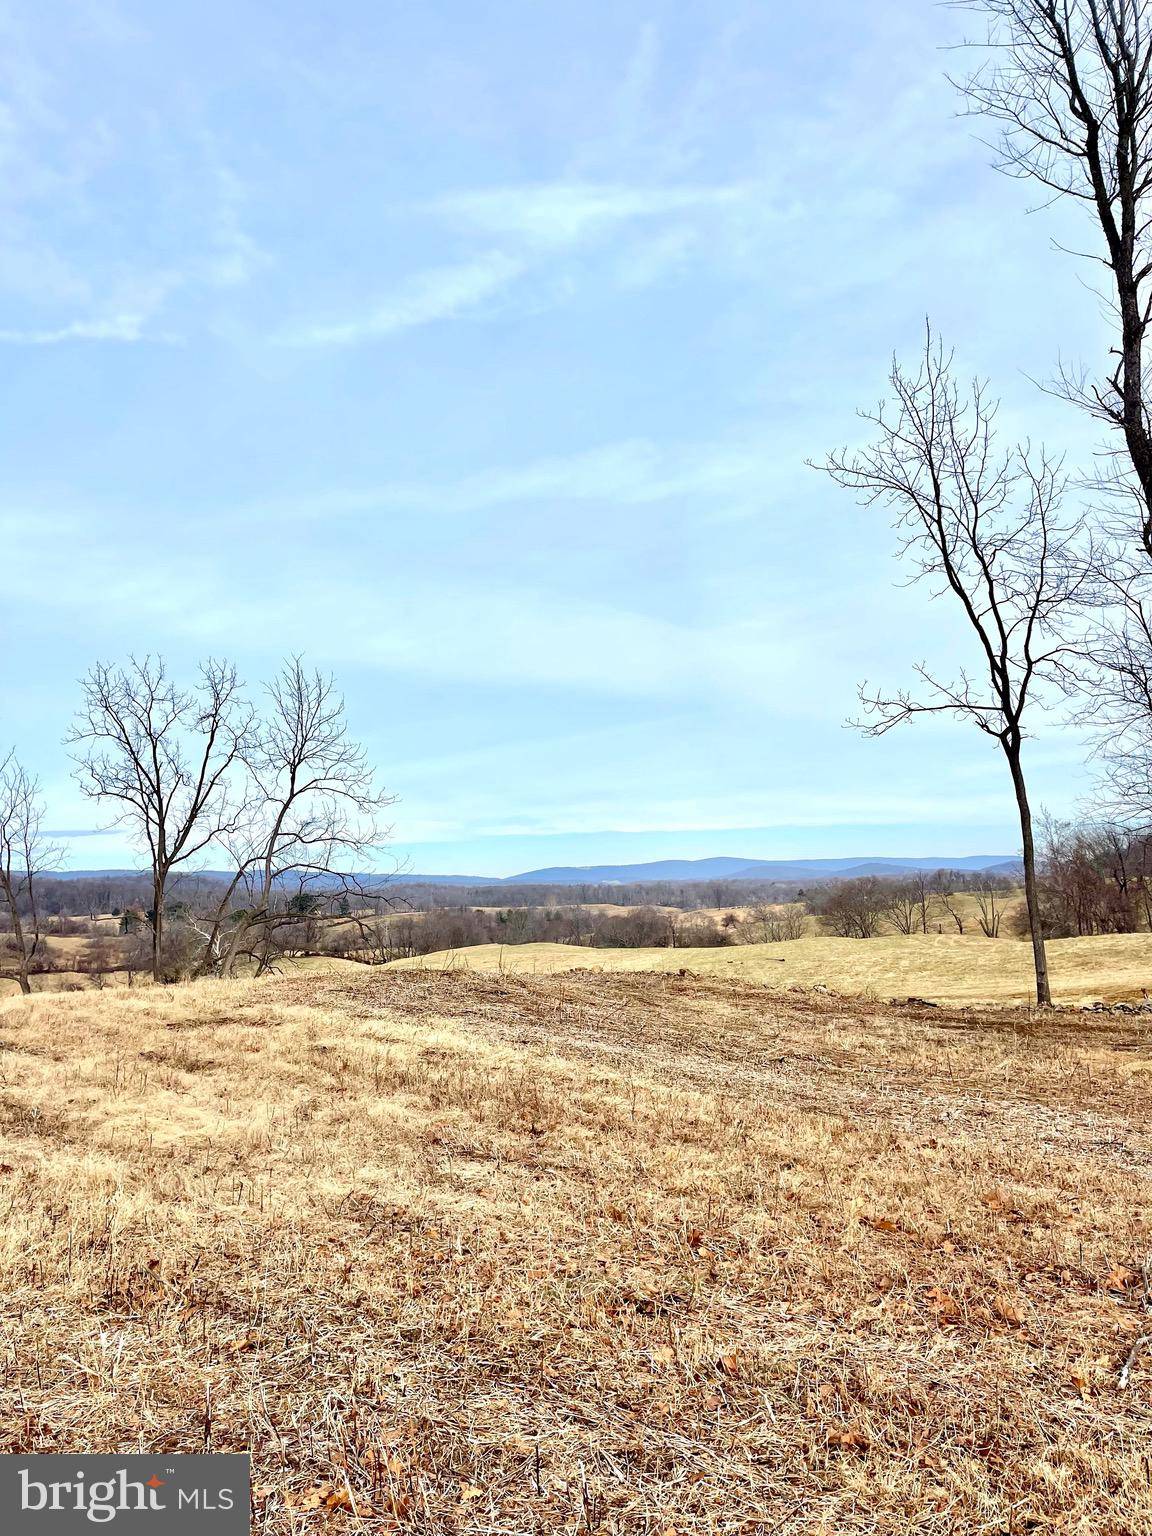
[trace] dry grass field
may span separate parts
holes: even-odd
[[[938,1011],[776,991],[734,979],[587,972],[554,978],[390,969],[37,997],[0,1003],[0,1451],[252,1449],[258,1531],[774,1536],[790,1533],[1070,1533],[1123,1536],[1152,1531],[1152,1330],[1149,1209],[1151,1036],[1142,1016]]]
[[[1030,945],[1016,940],[933,934],[879,937],[868,940],[811,937],[788,942],[699,949],[589,949],[560,944],[484,945],[392,963],[395,967],[543,975],[588,968],[613,973],[686,969],[696,975],[756,982],[775,987],[824,985],[837,992],[885,999],[915,997],[958,1004],[1025,1003],[1034,997]],[[1152,990],[1152,934],[1140,933],[1048,941],[1048,953],[1056,1001],[1068,1003],[1141,999],[1145,988]]]
[[[826,940],[816,932],[820,919],[806,918],[811,950],[787,948],[785,982],[824,982],[840,991],[863,991],[885,981],[885,971],[893,971],[898,990],[903,977],[915,984],[926,958],[921,950],[908,947],[908,957],[890,966],[885,957],[899,955],[902,944],[937,943],[937,955],[947,955],[955,936],[948,914],[932,913],[932,932],[905,940],[891,933],[891,923],[882,926],[882,935],[895,938],[895,948],[858,954],[843,950],[842,940]],[[35,977],[31,987],[38,992],[75,992],[114,983],[144,985],[146,976],[108,968],[100,978],[76,966],[93,937],[118,940],[121,921],[106,914],[94,920],[92,936],[47,934],[42,948],[58,969]],[[527,945],[521,958],[511,957],[510,946],[478,946],[448,955],[441,951],[414,961],[415,965],[476,965],[481,970],[490,965],[545,971],[584,965],[607,968],[625,963],[611,951],[595,951],[563,945]],[[1025,960],[1014,954],[1015,966],[971,965],[978,952],[961,949],[955,953],[956,964],[942,966],[953,986],[944,995],[954,1001],[991,994],[1002,1000],[1025,1001],[1029,994]],[[685,912],[667,906],[655,910],[675,921],[707,920],[718,927],[726,918],[746,922],[754,912],[747,906],[704,906]],[[722,974],[730,972],[754,980],[777,980],[773,967],[759,962],[764,945],[745,945],[751,952],[735,962],[731,956],[719,963]],[[278,961],[280,971],[335,971],[346,965],[343,958],[308,954]],[[965,924],[966,937],[978,938],[978,902],[970,892],[961,892],[951,900]],[[668,962],[656,949],[640,949],[636,969],[663,969]],[[584,911],[621,918],[634,913],[637,908],[585,902]],[[418,923],[436,914],[395,911],[380,915],[383,923]],[[718,959],[704,951],[681,950],[676,955],[693,954],[693,968],[714,971]],[[355,928],[355,919],[334,918],[323,924],[331,932]],[[20,989],[14,981],[0,977],[0,998],[15,997]],[[1010,891],[1002,905],[1007,933],[1009,916],[1021,900]],[[786,952],[777,944],[762,956],[778,966]],[[939,965],[929,965],[929,991],[920,987],[920,995],[938,997],[931,984]],[[736,937],[741,947],[754,928],[736,928]],[[1148,953],[1152,956],[1152,935],[1142,935]],[[975,986],[956,991],[970,974]],[[361,962],[373,957],[366,950],[359,955]],[[689,963],[677,958],[674,970]],[[481,906],[479,912],[505,911]],[[934,932],[948,922],[948,933]]]

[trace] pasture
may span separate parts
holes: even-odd
[[[1151,1039],[1143,1018],[907,1007],[771,990],[738,978],[613,970],[549,976],[348,967],[326,974],[19,998],[0,1003],[0,1347],[0,1451],[252,1449],[258,1532],[579,1533],[662,1536],[1057,1530],[1123,1536],[1152,1526],[1149,1211]]]
[[[933,933],[926,935],[884,935],[866,940],[813,936],[783,943],[751,944],[717,948],[583,949],[561,944],[483,945],[393,963],[398,967],[432,970],[456,969],[541,976],[585,969],[611,973],[688,971],[695,975],[758,983],[776,988],[825,986],[834,992],[883,999],[915,997],[958,1004],[1025,1003],[1034,997],[1030,945],[1013,939]],[[1152,934],[1138,933],[1049,940],[1048,951],[1055,1000],[1066,1003],[1141,1000],[1152,981]]]

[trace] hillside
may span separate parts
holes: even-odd
[[[34,998],[0,1004],[0,1093],[2,1451],[252,1449],[258,1531],[384,1532],[754,1536],[1057,1529],[1120,1536],[1152,1527],[1146,1448],[1152,1425],[1152,1359],[1145,1352],[1152,1052],[1143,1025],[1115,1017],[979,1015],[774,994],[744,983],[643,974],[518,978],[388,971]]]
[[[989,940],[977,935],[886,935],[867,940],[813,937],[782,943],[762,943],[716,948],[587,949],[564,944],[482,945],[392,963],[395,968],[454,969],[541,975],[579,969],[621,972],[688,970],[694,974],[756,982],[777,988],[821,985],[849,995],[870,994],[881,999],[915,997],[952,1003],[1026,1003],[1034,997],[1030,946],[1008,939]],[[1152,934],[1140,933],[1048,941],[1048,952],[1055,1000],[1071,1003],[1140,998],[1152,982]]]
[[[631,883],[655,881],[692,881],[745,879],[814,882],[831,878],[852,878],[869,873],[901,878],[919,871],[947,870],[1015,872],[1019,861],[1007,854],[895,858],[870,856],[781,860],[751,859],[727,856],[696,859],[668,859],[640,863],[550,867],[525,872],[491,884],[546,884]]]
[[[392,874],[362,873],[354,877],[368,887],[381,884],[423,884],[481,888],[521,884],[572,885],[606,883],[621,884],[669,881],[684,882],[739,879],[813,883],[828,878],[849,878],[872,874],[896,878],[922,871],[943,870],[1016,874],[1020,863],[1015,855],[988,855],[893,857],[861,856],[805,859],[771,860],[726,856],[695,859],[669,859],[633,863],[539,868],[506,876],[477,876],[454,874],[424,874],[401,871]],[[63,880],[142,878],[140,871],[80,869],[56,872],[52,879]],[[225,881],[233,878],[230,871],[199,870],[195,879]]]

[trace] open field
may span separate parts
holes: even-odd
[[[810,936],[800,940],[771,944],[741,944],[717,948],[590,948],[565,944],[478,945],[392,962],[389,969],[453,969],[543,975],[583,969],[613,972],[689,970],[694,974],[752,981],[778,988],[824,986],[838,993],[884,999],[915,997],[960,1004],[1027,1003],[1033,996],[1030,946],[1008,937],[990,941],[979,935],[931,934],[887,935],[868,940]],[[1055,997],[1062,1003],[1142,999],[1146,987],[1152,990],[1152,934],[1140,933],[1048,941]],[[275,963],[278,971],[288,975],[361,973],[363,964],[335,956],[285,957]],[[34,978],[35,991],[77,991],[96,986],[93,976],[63,970]],[[18,995],[16,982],[0,980],[0,998]],[[104,980],[125,982],[127,973],[111,971]],[[148,986],[148,978],[136,973],[135,985]]]
[[[510,977],[389,969],[32,998],[0,1004],[0,1359],[0,1451],[252,1449],[260,1532],[609,1533],[631,1536],[1058,1531],[1123,1536],[1152,1529],[1149,1223],[1151,1035],[1142,1018],[929,1010],[775,992],[740,981],[652,974]]]
[[[1034,995],[1029,944],[1017,940],[931,934],[881,937],[866,940],[811,937],[788,942],[699,949],[586,949],[560,944],[484,945],[392,963],[394,968],[453,969],[543,975],[587,968],[611,973],[689,971],[697,975],[759,982],[774,987],[823,985],[849,995],[869,994],[881,999],[916,997],[959,1004],[1028,1002]],[[1140,933],[1048,941],[1048,952],[1055,999],[1064,1003],[1140,998],[1145,987],[1152,989],[1152,935]]]
[[[127,958],[131,941],[122,935],[119,916],[103,915],[82,921],[91,928],[87,934],[48,933],[42,938],[41,953],[55,969],[34,976],[33,991],[78,991],[108,984],[142,981],[140,970],[130,973],[115,957]],[[646,908],[605,903],[583,903],[576,907],[553,903],[544,908],[511,909],[519,915],[540,916],[543,911],[572,913],[577,910],[599,917],[633,918],[642,910],[659,913],[671,927],[704,922],[729,929],[731,939],[740,945],[764,936],[754,919],[755,907],[702,907],[686,910],[670,907]],[[312,942],[317,949],[333,948],[363,962],[377,962],[381,957],[379,948],[364,945],[357,916],[337,916],[320,919]],[[443,919],[444,911],[389,911],[360,914],[385,927],[419,925]],[[968,935],[979,936],[979,904],[972,892],[960,892],[949,898]],[[325,969],[341,964],[341,953],[283,957],[277,963],[278,970]],[[936,906],[929,911],[929,936],[955,934],[952,917]],[[1012,911],[1022,903],[1017,893],[1007,892],[999,904],[1006,936]],[[99,974],[84,956],[101,939],[107,952],[101,956]],[[19,994],[15,980],[0,977],[0,998]],[[819,937],[820,919],[810,914],[804,919],[809,937]],[[509,908],[468,906],[464,910],[491,915]],[[880,932],[886,936],[895,932],[891,921],[881,920]],[[443,955],[434,938],[428,947],[436,957]],[[141,963],[137,944],[136,966]],[[753,968],[740,973],[756,975]]]

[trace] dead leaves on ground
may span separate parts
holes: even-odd
[[[994,1314],[1011,1327],[1023,1327],[1023,1317],[1018,1306],[1010,1296],[1002,1292],[998,1292],[993,1298],[991,1308]]]
[[[862,1222],[876,1231],[894,1233],[903,1230],[898,1223],[886,1217],[865,1215],[861,1217]]]
[[[1120,1264],[1115,1264],[1104,1279],[1103,1285],[1106,1290],[1116,1293],[1122,1293],[1136,1286],[1139,1282],[1139,1277],[1136,1272]]]
[[[981,1204],[987,1209],[995,1213],[1000,1214],[1011,1220],[1024,1220],[1023,1216],[1016,1206],[1011,1196],[1001,1189],[995,1188],[980,1196]]]
[[[959,1321],[961,1317],[961,1309],[955,1298],[941,1286],[935,1284],[925,1292],[926,1304],[929,1310],[934,1313],[941,1326]]]
[[[302,1489],[285,1493],[283,1497],[284,1508],[296,1513],[322,1511],[331,1514],[346,1512],[358,1516],[363,1516],[378,1512],[400,1515],[407,1513],[410,1502],[406,1495],[390,1499],[380,1511],[365,1496],[354,1493],[348,1485],[321,1482]]]
[[[830,1449],[845,1451],[853,1450],[866,1451],[871,1447],[869,1437],[862,1431],[853,1427],[828,1430],[826,1443]]]

